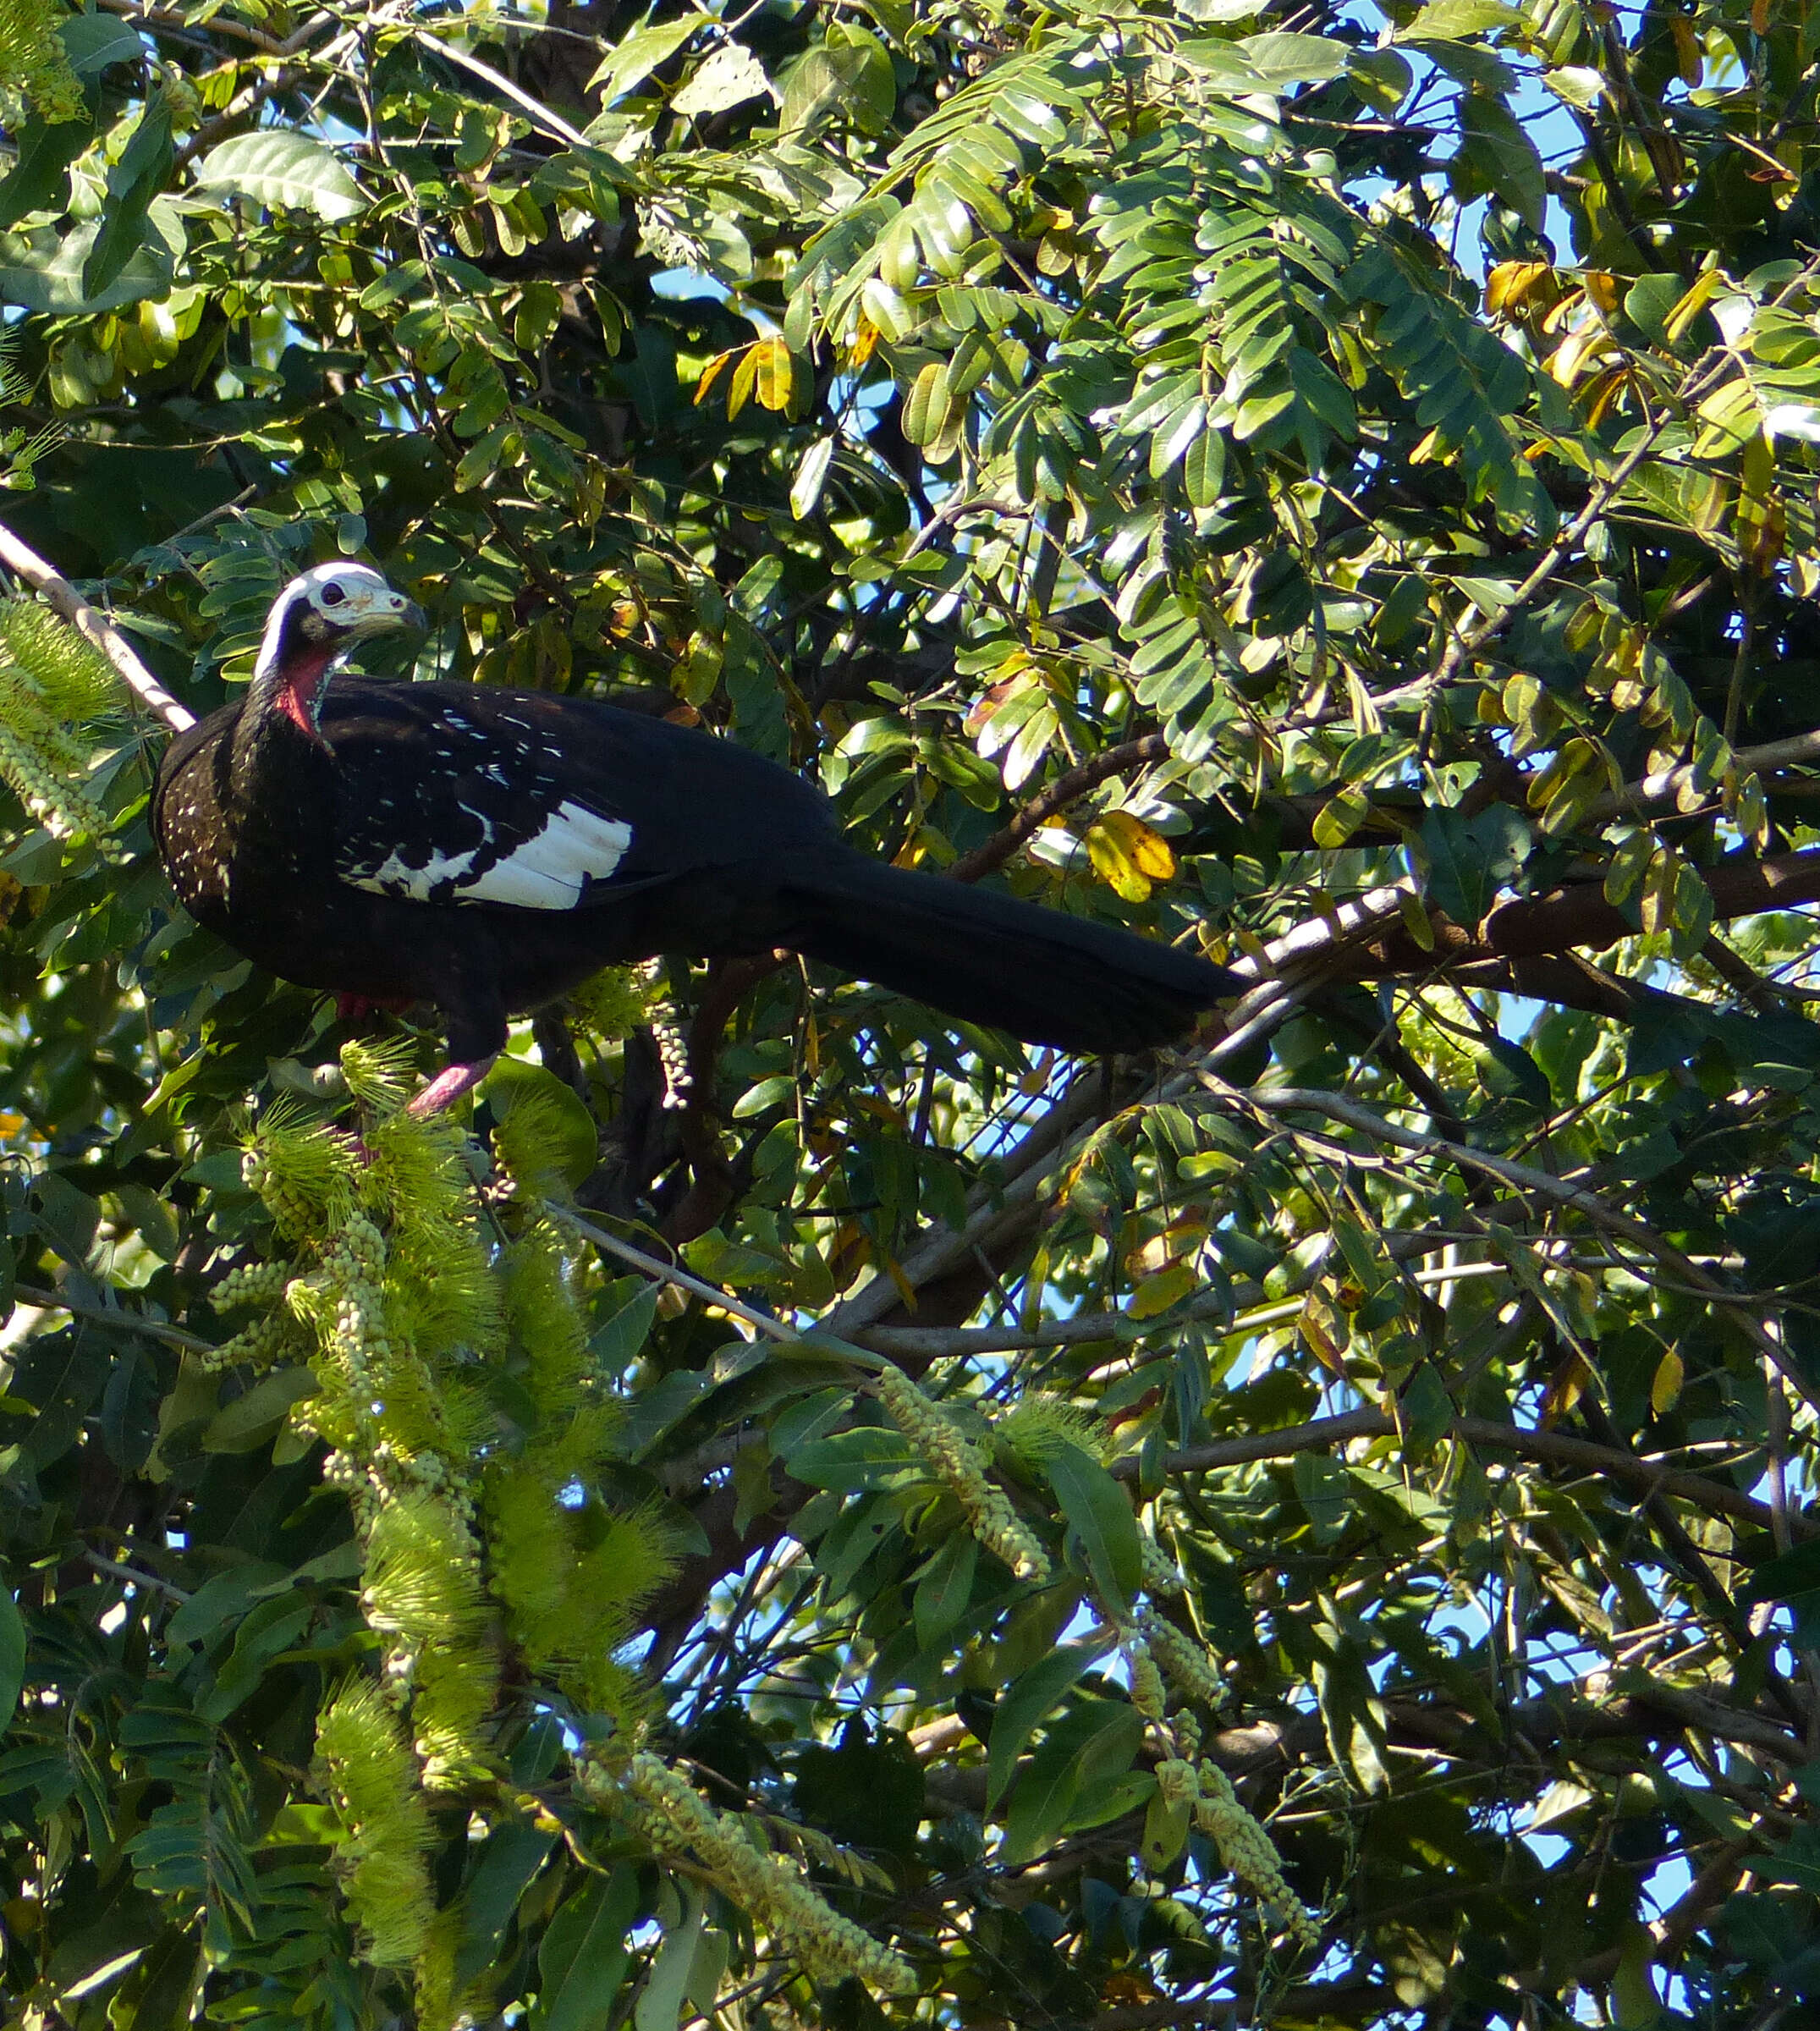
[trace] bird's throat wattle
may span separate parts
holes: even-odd
[[[284,667],[275,701],[278,708],[314,743],[323,745],[316,718],[333,652],[327,645],[321,651],[307,650],[294,657]]]

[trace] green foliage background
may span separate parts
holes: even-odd
[[[591,693],[707,725],[816,776],[869,849],[1248,960],[1267,985],[1168,1064],[1075,1067],[792,965],[670,965],[525,1027],[470,1121],[425,1129],[398,1107],[437,1048],[433,1027],[346,1028],[175,915],[142,818],[158,732],[20,590],[0,625],[0,1108],[9,1319],[0,1406],[0,2004],[8,2026],[617,2026],[1797,2025],[1820,2008],[1820,1557],[1809,1507],[1820,1369],[1816,990],[1820,24],[1802,0],[1254,4],[1254,0],[757,0],[740,10],[211,0],[0,1],[0,286],[11,344],[1,520],[104,608],[195,711],[245,682],[270,597],[305,562],[370,556],[432,614],[416,671]],[[664,1097],[679,1032],[694,1084]]]

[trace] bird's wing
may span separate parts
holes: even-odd
[[[421,903],[499,904],[545,911],[573,909],[620,869],[634,844],[634,825],[609,808],[596,776],[575,770],[536,724],[481,695],[432,713],[367,713],[343,725],[325,724],[338,762],[337,875],[353,887]],[[396,702],[413,706],[412,688],[400,686]]]

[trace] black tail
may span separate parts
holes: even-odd
[[[965,1020],[1005,1030],[1022,1040],[1094,1053],[1139,1049],[1167,1043],[1188,1031],[1196,1013],[1238,989],[1234,978],[1217,966],[1135,934],[932,875],[902,871],[859,856],[841,855],[812,865],[794,860],[778,880],[778,899],[791,930],[784,941],[801,953]]]

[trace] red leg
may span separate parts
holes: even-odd
[[[498,1052],[470,1064],[454,1064],[443,1068],[408,1104],[407,1112],[420,1118],[444,1109],[480,1084],[497,1060]]]

